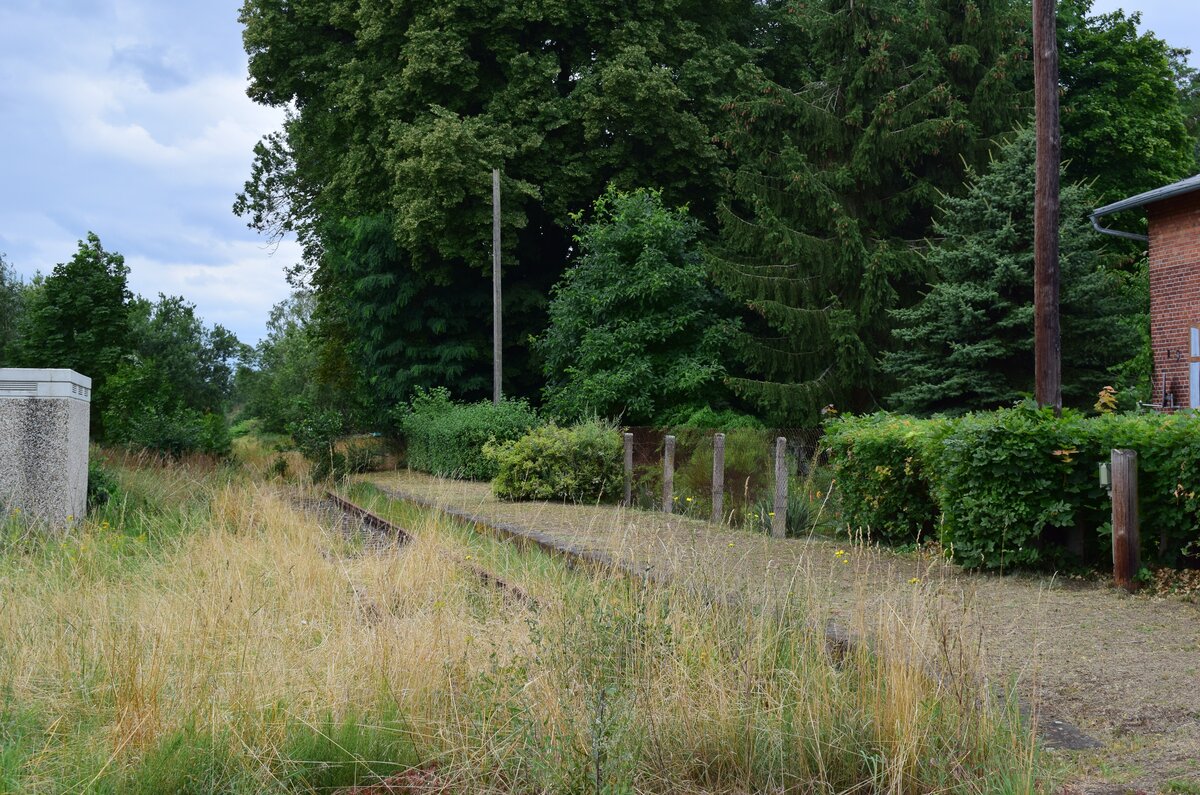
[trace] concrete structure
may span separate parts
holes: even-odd
[[[0,369],[0,509],[7,515],[17,511],[34,522],[52,528],[64,528],[83,518],[86,510],[91,379],[67,369]]]
[[[1183,408],[1200,408],[1200,174],[1179,182],[1122,200],[1098,209],[1091,216],[1098,231],[1148,242],[1151,309],[1151,338],[1153,353],[1153,382],[1152,403],[1167,411]],[[1148,236],[1104,228],[1098,223],[1100,217],[1128,210],[1144,210],[1148,221]]]

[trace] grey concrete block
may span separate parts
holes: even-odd
[[[62,529],[84,518],[86,507],[91,379],[70,370],[0,368],[0,507],[6,515],[18,512],[33,523],[51,529]]]

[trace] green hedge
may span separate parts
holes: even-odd
[[[869,539],[896,545],[913,543],[934,533],[937,512],[924,471],[923,446],[945,428],[945,421],[928,421],[881,413],[862,416],[849,416],[836,419],[826,425],[825,445],[829,450],[834,477],[839,490],[844,530],[863,534]]]
[[[908,543],[937,525],[940,541],[960,564],[970,567],[999,568],[1057,565],[1066,560],[1065,543],[1073,533],[1083,534],[1083,562],[1106,567],[1111,559],[1110,505],[1107,493],[1098,485],[1097,464],[1108,459],[1115,446],[1138,451],[1143,561],[1173,564],[1200,551],[1200,415],[1196,413],[1086,416],[1069,410],[1061,417],[1027,404],[1015,408],[948,419],[921,420],[885,415],[839,419],[828,424],[829,442],[841,498],[843,528],[868,530],[888,543]]]
[[[1097,480],[1097,458],[1089,453],[1087,422],[1073,411],[1057,419],[1051,410],[1023,406],[1013,409],[968,415],[955,420],[945,437],[926,446],[925,460],[935,498],[942,511],[941,542],[960,564],[974,568],[1028,567],[1053,561],[1067,536],[1104,495]]]
[[[620,431],[614,426],[598,421],[589,421],[564,428],[553,424],[538,427],[516,441],[489,443],[485,449],[486,458],[498,469],[492,488],[499,498],[512,500],[566,500],[576,502],[592,502],[615,499],[623,489],[623,446]]]
[[[483,455],[483,447],[490,442],[515,441],[538,424],[537,414],[525,401],[503,400],[497,405],[489,401],[467,404],[453,402],[447,389],[436,388],[428,391],[420,390],[411,402],[397,411],[396,420],[406,443],[407,464],[411,468],[440,476],[476,480],[490,480],[497,475],[496,461]]]

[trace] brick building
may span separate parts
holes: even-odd
[[[1151,337],[1153,356],[1153,403],[1167,410],[1178,408],[1200,408],[1200,175],[1101,207],[1090,215],[1097,231],[1148,242],[1151,313]],[[1098,220],[1104,216],[1137,208],[1144,211],[1148,221],[1148,237],[1103,227]]]

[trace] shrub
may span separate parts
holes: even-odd
[[[817,519],[812,505],[796,484],[792,483],[787,496],[785,523],[785,537],[791,538],[806,537],[815,530]],[[748,523],[751,528],[768,535],[772,534],[774,515],[774,501],[773,496],[758,499],[750,514]]]
[[[833,474],[839,488],[841,511],[841,529],[851,533],[864,532],[868,538],[891,544],[909,544],[929,536],[934,529],[938,511],[931,494],[922,456],[922,446],[945,430],[947,421],[925,421],[882,413],[863,416],[848,416],[832,420],[827,424],[824,443],[830,451]]]
[[[302,455],[312,464],[311,478],[315,481],[322,481],[331,478],[340,478],[347,474],[346,459],[345,455],[336,449],[336,442],[344,427],[344,418],[340,413],[330,410],[319,411],[309,410],[302,414],[300,419],[289,424],[288,429]]]
[[[110,423],[109,432],[110,440],[132,445],[165,454],[177,459],[188,453],[200,453],[222,457],[230,453],[232,444],[227,422],[223,414],[198,412],[187,408],[165,411],[149,408],[118,423]]]
[[[550,424],[536,428],[516,441],[492,442],[485,446],[485,456],[497,470],[492,489],[499,498],[512,500],[555,499],[582,502],[593,502],[613,498],[623,490],[623,447],[620,432],[613,424],[593,420],[566,427]]]
[[[1087,426],[1083,415],[1067,410],[1060,419],[1052,411],[1026,403],[1013,408],[967,415],[955,421],[949,433],[927,446],[926,461],[935,496],[943,512],[942,541],[958,562],[967,567],[998,568],[1029,566],[1042,562],[1043,551],[1056,550],[1055,541],[1060,541],[1086,517],[1082,507],[1099,497],[1094,459],[1086,460]]]
[[[107,504],[118,492],[119,485],[115,476],[98,461],[91,458],[88,463],[88,471],[86,505],[89,511]]]
[[[490,480],[497,475],[497,461],[483,455],[483,447],[490,442],[516,441],[538,424],[536,412],[525,401],[503,400],[498,405],[487,401],[470,404],[455,403],[451,400],[449,390],[437,388],[428,391],[419,390],[411,402],[398,410],[396,419],[407,444],[407,460],[410,468],[440,476],[477,480]]]
[[[1111,559],[1110,500],[1097,479],[1097,464],[1109,460],[1112,448],[1131,448],[1139,453],[1139,495],[1143,560],[1173,564],[1200,554],[1200,413],[1086,416],[1069,410],[1059,417],[1028,402],[1010,409],[970,414],[954,420],[921,420],[884,414],[838,419],[828,424],[826,438],[841,493],[843,527],[866,528],[888,543],[907,543],[930,531],[935,517],[941,512],[939,539],[960,565],[984,569],[1058,565],[1066,560],[1066,542],[1072,534],[1083,539],[1082,562],[1106,567]]]

